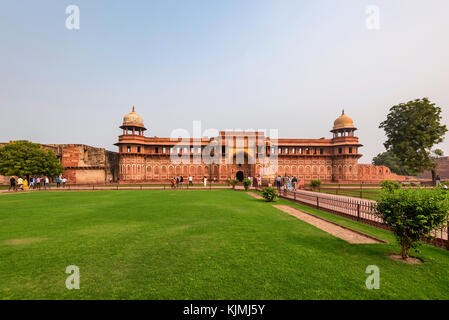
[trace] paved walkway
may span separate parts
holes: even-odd
[[[359,244],[380,243],[384,242],[374,238],[357,231],[344,227],[330,221],[323,219],[286,205],[274,205],[274,207],[291,215],[324,231],[336,237],[346,241],[353,244]]]

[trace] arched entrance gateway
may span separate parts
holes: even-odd
[[[240,182],[247,178],[251,176],[254,176],[255,164],[251,163],[253,162],[251,156],[247,155],[249,154],[245,152],[239,152],[235,154],[233,158],[233,162],[231,166],[231,176],[236,179],[240,181]]]

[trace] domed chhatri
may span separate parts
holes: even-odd
[[[135,107],[133,106],[132,112],[125,115],[123,119],[123,124],[120,128],[134,127],[143,128],[141,129],[146,130],[144,126],[143,119],[142,117],[135,112]]]
[[[334,123],[333,130],[346,129],[355,129],[354,123],[352,118],[351,118],[346,115],[345,114],[343,109],[342,114],[342,115],[334,121]]]

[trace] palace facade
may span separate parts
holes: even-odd
[[[312,180],[320,180],[324,182],[343,183],[377,182],[387,179],[401,180],[405,178],[390,172],[388,167],[359,164],[358,160],[362,157],[360,150],[362,146],[359,142],[353,120],[342,112],[341,116],[336,119],[331,130],[332,138],[308,139],[285,139],[268,137],[262,132],[246,132],[223,131],[216,137],[212,137],[176,139],[144,136],[146,130],[142,117],[137,114],[133,108],[132,112],[124,116],[121,134],[116,145],[119,150],[118,174],[121,182],[136,183],[151,183],[166,182],[176,176],[193,177],[194,181],[201,181],[205,176],[209,181],[224,182],[229,179],[261,176],[266,181],[273,181],[276,176],[295,176],[306,183]]]

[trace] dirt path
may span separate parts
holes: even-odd
[[[258,194],[251,192],[247,192],[247,194],[257,199],[263,199],[263,197]]]
[[[322,230],[334,236],[353,244],[360,244],[379,243],[383,242],[362,233],[354,231],[350,229],[331,222],[296,209],[289,206],[283,205],[275,205],[274,207],[287,213]]]

